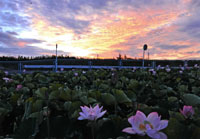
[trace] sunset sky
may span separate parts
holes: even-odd
[[[94,58],[98,55],[102,58],[111,58],[116,57],[120,54],[133,58],[142,58],[142,48],[144,44],[148,44],[148,51],[151,59],[200,59],[200,0],[0,0],[0,56],[16,56],[20,55],[27,56],[31,56],[50,55],[55,54],[55,45],[58,44],[58,54],[81,57],[87,57]]]

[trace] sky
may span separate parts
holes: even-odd
[[[53,55],[55,54],[56,44],[58,44],[58,55],[95,58],[98,56],[100,58],[116,58],[119,54],[132,58],[141,58],[143,53],[143,45],[147,44],[149,48],[145,51],[146,55],[146,59],[149,52],[149,59],[200,59],[200,0],[0,0],[0,56],[30,56]]]

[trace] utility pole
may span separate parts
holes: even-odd
[[[58,47],[56,43],[56,54],[55,67],[55,72],[57,72],[57,47]]]
[[[148,44],[144,44],[143,49],[143,57],[142,68],[144,68],[144,64],[145,52],[146,51],[148,46],[146,45]]]

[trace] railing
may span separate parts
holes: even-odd
[[[54,59],[49,59],[45,60],[37,60],[19,61],[0,61],[0,64],[16,64],[17,71],[20,73],[22,73],[23,69],[51,69],[55,72],[58,67],[58,69],[64,68],[62,69],[101,69],[99,68],[105,69],[109,69],[116,68],[120,69],[129,68],[143,68],[142,65],[142,61],[140,60],[113,60],[115,59],[107,60],[108,59],[104,60],[96,59],[92,60],[76,59],[59,59],[58,62],[63,64],[57,65],[56,66],[56,63]],[[155,68],[156,66],[156,61],[145,61],[146,65],[144,68]],[[183,66],[185,63],[185,61],[181,61],[178,63],[181,63]],[[178,66],[174,66],[170,68],[179,68]],[[106,64],[111,63],[113,65],[111,66]],[[127,65],[127,62],[131,62]],[[132,61],[133,63],[134,64],[130,64]],[[149,63],[147,64],[146,62],[147,62]],[[47,64],[44,64],[45,62]],[[74,64],[69,64],[72,63]],[[105,65],[104,63],[105,61]],[[42,62],[43,64],[41,64]],[[57,68],[55,67],[57,66]],[[42,65],[39,65],[40,64]],[[82,64],[84,65],[81,65]],[[139,66],[140,65],[142,66]]]

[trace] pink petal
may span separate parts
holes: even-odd
[[[155,132],[155,130],[148,130],[147,133],[147,135],[153,139],[167,139],[167,137],[164,133],[160,132]]]
[[[87,117],[84,113],[80,112],[79,114],[81,115],[78,117],[78,120],[82,120],[87,119]]]
[[[135,116],[131,116],[128,120],[128,122],[132,125],[132,129],[138,134],[143,135],[145,135],[144,131],[139,130],[139,125],[142,123],[144,123],[144,121],[140,119],[136,119],[138,118]]]
[[[158,128],[157,129],[157,130],[161,130],[167,127],[168,125],[168,120],[161,120]]]
[[[98,114],[96,119],[97,119],[103,116],[106,112],[106,110]]]
[[[133,127],[139,128],[139,126],[141,123],[145,123],[143,122],[147,119],[146,118],[145,114],[139,111],[137,111],[135,116],[130,117],[128,120],[129,122],[132,126]]]
[[[136,116],[132,116],[128,118],[128,121],[133,127],[134,123],[134,117]]]
[[[83,112],[84,113],[88,115],[88,114],[90,110],[87,106],[82,107],[81,105],[81,108]]]
[[[143,112],[139,111],[137,111],[136,114],[136,116],[141,117],[142,120],[143,118],[143,121],[146,120],[146,116]]]
[[[86,113],[81,112],[79,113],[80,115],[81,116],[86,119],[87,119],[88,115],[84,114]]]
[[[157,112],[153,112],[149,114],[147,118],[147,121],[151,123],[153,126],[153,128],[158,127],[160,122],[160,117],[159,117]]]
[[[121,131],[124,132],[131,134],[136,134],[136,132],[130,127],[126,128]]]

